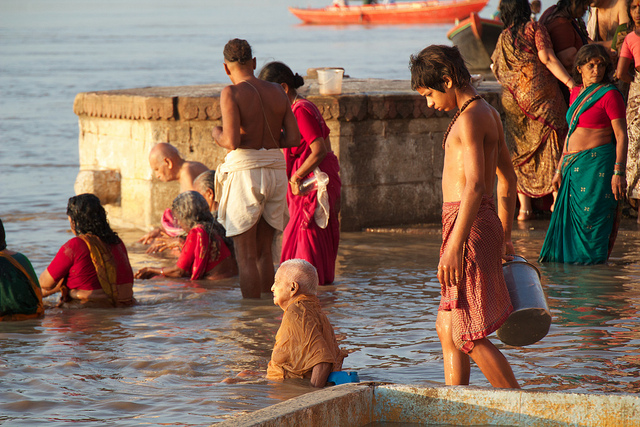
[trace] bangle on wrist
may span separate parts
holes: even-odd
[[[613,171],[613,175],[624,176],[624,172],[623,171],[615,170]]]
[[[161,269],[160,273],[162,277],[166,277],[164,272],[164,268],[161,268]]]
[[[624,168],[625,164],[624,162],[615,162],[615,165],[618,166],[623,166]]]
[[[560,169],[555,169],[556,174],[560,174],[561,173]]]

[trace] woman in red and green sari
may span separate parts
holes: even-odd
[[[596,44],[589,44],[581,48],[576,56],[574,78],[579,85],[571,91],[571,104],[567,113],[569,128],[564,152],[553,180],[554,185],[559,191],[555,207],[541,252],[539,261],[584,264],[602,263],[607,260],[615,241],[619,220],[618,201],[622,200],[626,192],[625,170],[627,147],[627,137],[624,101],[621,94],[611,82],[613,67],[608,53],[604,47]]]

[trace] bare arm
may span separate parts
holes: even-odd
[[[332,369],[332,364],[327,362],[323,362],[314,366],[312,371],[311,382],[311,386],[321,388],[326,385],[327,379]]]
[[[60,280],[56,282],[46,268],[45,271],[40,275],[39,279],[39,283],[43,293],[43,297],[53,294],[60,291],[60,288],[64,281],[64,279]]]
[[[573,69],[573,64],[578,50],[574,47],[570,47],[559,52],[556,55],[558,59],[567,71]]]
[[[624,199],[626,192],[626,187],[625,168],[627,157],[627,135],[626,118],[619,118],[621,119],[616,119],[611,122],[616,140],[616,163],[618,164],[613,168],[621,171],[621,175],[612,175],[612,191],[616,200],[620,200]]]
[[[503,226],[504,234],[504,254],[514,254],[515,251],[513,245],[511,235],[513,221],[517,197],[517,180],[511,159],[505,140],[501,122],[497,120],[499,127],[499,133],[500,137],[498,158],[497,165],[497,202],[498,214]]]
[[[285,148],[298,147],[300,144],[300,134],[297,122],[295,117],[290,107],[288,107],[285,115],[283,125],[283,132],[281,133],[280,144],[280,148]]]
[[[464,243],[468,236],[480,206],[485,189],[484,180],[485,159],[483,147],[483,140],[485,133],[474,128],[470,114],[460,115],[458,120],[459,128],[459,142],[463,157],[463,165],[465,185],[461,197],[458,215],[445,250],[440,260],[438,268],[438,281],[445,286],[455,286],[462,277],[462,263]]]
[[[188,277],[189,273],[186,271],[176,266],[174,267],[162,268],[146,267],[142,268],[135,273],[134,278],[139,279],[148,279],[157,276],[171,277],[174,278]]]
[[[570,75],[562,64],[558,59],[554,53],[553,49],[549,48],[548,49],[540,50],[538,52],[538,56],[540,60],[558,80],[564,84],[571,90],[575,85],[575,83]]]
[[[326,156],[327,152],[326,146],[323,138],[318,138],[310,144],[311,153],[299,168],[295,171],[293,173],[289,181],[292,186],[292,191],[294,195],[299,195],[298,186],[301,181],[321,163]]]
[[[232,88],[229,85],[222,90],[220,97],[220,104],[223,127],[219,126],[214,127],[212,134],[213,138],[219,146],[228,150],[234,150],[239,147],[241,142],[240,131],[240,115],[238,106],[233,97]]]
[[[631,64],[631,59],[624,57],[620,57],[618,61],[616,72],[616,77],[620,80],[630,84],[633,80],[633,75],[629,72]]]

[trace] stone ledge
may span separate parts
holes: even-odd
[[[79,93],[75,98],[73,110],[76,115],[103,118],[135,120],[213,120],[219,120],[221,116],[219,101],[220,92],[227,85],[223,84],[173,87],[155,87]],[[344,79],[343,84],[343,94],[335,96],[319,95],[317,80],[309,79],[300,93],[316,104],[326,120],[353,121],[425,118],[450,116],[450,114],[429,108],[422,97],[410,89],[409,81],[401,80],[361,79]],[[480,90],[488,101],[494,106],[498,105],[499,90],[492,81],[481,84]]]

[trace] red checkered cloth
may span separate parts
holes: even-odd
[[[503,229],[495,208],[493,197],[483,196],[482,202],[464,246],[464,255],[463,262],[464,276],[459,286],[441,286],[441,299],[439,310],[452,312],[452,321],[453,339],[457,348],[467,354],[475,347],[473,341],[486,337],[499,328],[513,310],[503,273],[501,257],[504,237]],[[460,202],[448,202],[443,204],[443,242],[440,253],[442,256],[456,220]]]

